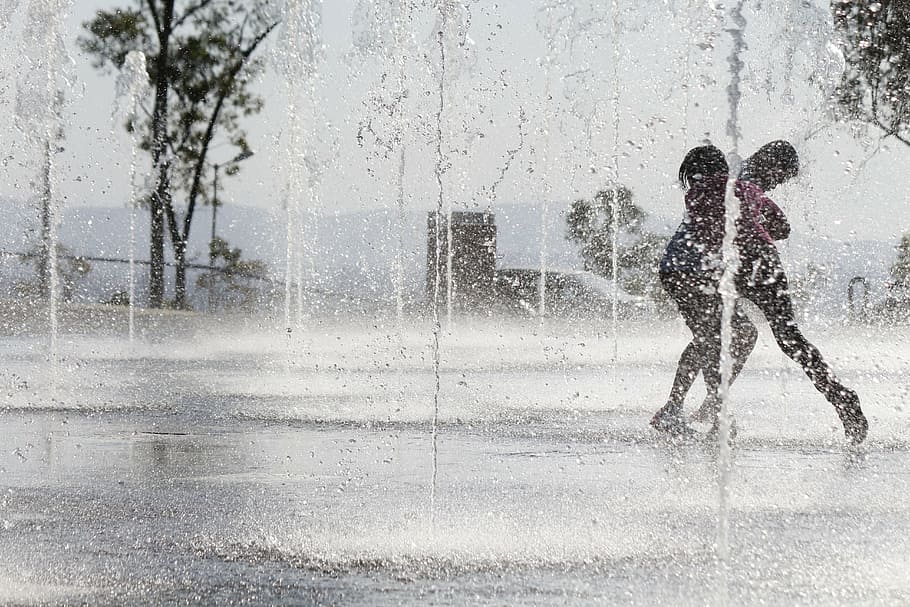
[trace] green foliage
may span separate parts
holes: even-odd
[[[206,159],[215,138],[235,146],[237,154],[250,151],[240,119],[260,111],[264,101],[252,91],[253,77],[264,65],[252,55],[277,24],[274,15],[274,3],[267,0],[132,0],[132,7],[98,11],[94,19],[84,24],[85,32],[77,41],[99,70],[107,73],[121,68],[129,51],[142,51],[147,58],[146,67],[151,85],[143,106],[148,124],[126,124],[127,131],[139,130],[141,146],[151,154],[156,182],[149,196],[151,229],[150,303],[160,305],[163,297],[164,239],[163,217],[166,221],[177,264],[174,289],[177,308],[186,304],[186,248],[197,203],[212,203],[213,193],[207,189],[205,175],[213,166]],[[178,209],[174,200],[186,202]]]
[[[92,63],[95,68],[108,73],[122,66],[129,51],[137,49],[152,49],[153,42],[149,35],[149,24],[144,13],[140,10],[119,9],[111,11],[100,10],[93,21],[84,24],[89,36],[79,38],[79,45],[92,59]]]
[[[129,292],[121,290],[122,291],[115,291],[105,303],[112,306],[129,306],[130,302]]]
[[[567,239],[580,245],[585,269],[609,278],[613,277],[614,228],[616,232],[616,263],[620,286],[631,295],[646,295],[659,300],[661,294],[657,273],[657,266],[664,247],[663,239],[655,234],[645,231],[642,225],[648,214],[634,203],[631,190],[627,186],[617,185],[607,189],[598,191],[592,200],[578,199],[571,204],[567,217]]]
[[[838,93],[839,104],[846,117],[870,123],[882,129],[886,136],[892,136],[910,146],[910,34],[910,6],[906,0],[832,0],[832,7],[836,27],[844,43],[846,67]]]
[[[910,288],[910,234],[906,234],[902,236],[900,243],[897,246],[897,258],[891,267],[890,272],[893,283],[897,286],[906,288]]]
[[[262,69],[262,61],[251,57],[252,51],[275,25],[265,0],[241,3],[224,0],[192,1],[166,0],[134,1],[134,7],[99,11],[93,20],[84,24],[86,32],[78,40],[79,46],[92,58],[94,67],[107,73],[121,68],[128,53],[135,50],[141,51],[148,57],[147,66],[151,86],[145,109],[150,121],[155,117],[151,109],[161,81],[166,80],[169,93],[165,136],[169,150],[175,160],[172,165],[174,184],[188,195],[193,187],[198,163],[206,154],[214,133],[210,125],[241,152],[250,150],[240,123],[240,117],[257,113],[263,108],[263,99],[251,90],[252,77]],[[165,63],[153,60],[159,53],[167,5],[171,5],[174,14]],[[152,149],[152,128],[144,129],[143,148]],[[201,181],[195,185],[203,197],[210,195]]]
[[[57,270],[59,285],[59,296],[62,301],[67,302],[71,300],[78,286],[91,271],[93,267],[89,261],[81,257],[74,255],[68,247],[61,245],[57,245]],[[35,273],[34,277],[17,283],[14,288],[18,297],[25,299],[36,299],[45,298],[47,291],[47,285],[43,284],[41,276],[45,257],[45,250],[40,244],[30,249],[22,258],[23,262],[31,265]]]
[[[659,282],[658,269],[660,260],[666,245],[666,239],[654,233],[648,232],[641,232],[636,240],[621,250],[619,260],[619,265],[622,269],[620,276],[620,284],[624,290],[633,295],[642,295],[659,302],[665,300],[666,296]]]
[[[605,276],[612,276],[614,227],[618,228],[620,235],[624,231],[639,234],[644,214],[632,201],[632,191],[624,186],[617,186],[611,189],[598,191],[592,200],[578,199],[571,204],[567,217],[567,239],[579,243],[586,270]]]
[[[227,241],[217,237],[210,242],[210,254],[214,262],[214,269],[199,276],[197,286],[208,293],[209,308],[231,310],[252,310],[263,293],[262,285],[269,284],[267,263],[257,260],[242,260],[242,251],[238,248],[231,248]]]

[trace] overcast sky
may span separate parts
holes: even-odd
[[[675,186],[676,171],[686,150],[707,138],[728,151],[733,143],[727,131],[730,35],[730,16],[696,0],[653,3],[646,13],[639,3],[621,2],[619,18],[614,21],[606,2],[508,0],[476,0],[451,24],[450,33],[467,32],[466,47],[448,47],[443,111],[444,205],[457,209],[543,201],[559,206],[592,194],[615,175],[634,190],[637,202],[669,229],[681,214],[681,193]],[[855,138],[847,127],[831,123],[824,100],[839,68],[825,5],[784,1],[748,3],[740,120],[742,156],[773,138],[791,139],[802,154],[805,169],[800,179],[775,195],[799,231],[841,239],[868,238],[891,240],[910,229],[910,182],[896,178],[910,167],[908,149],[896,142],[878,148],[876,132]],[[376,106],[392,89],[381,84],[380,73],[397,74],[395,53],[355,54],[353,40],[381,49],[392,29],[363,22],[367,2],[332,0],[324,4],[321,34],[326,50],[315,82],[321,115],[300,127],[323,171],[316,192],[319,214],[396,206],[398,150],[385,159],[379,141],[395,127]],[[127,201],[128,140],[110,118],[115,99],[114,77],[97,74],[74,44],[82,25],[96,10],[131,4],[128,0],[79,0],[66,8],[65,43],[73,62],[65,122],[66,140],[57,182],[66,205],[117,206]],[[265,112],[244,122],[255,156],[243,163],[241,175],[220,181],[224,203],[281,209],[289,171],[303,171],[287,153],[289,93],[309,98],[306,81],[289,87],[272,66],[288,43],[277,31],[263,52],[271,65],[256,86],[266,100]],[[408,85],[405,184],[407,207],[429,210],[437,205],[435,120],[439,107],[439,49],[432,35],[435,13],[429,5],[413,17],[407,60]],[[0,0],[17,17],[0,32],[0,112],[12,117],[23,48],[22,15],[27,1]],[[21,199],[31,194],[32,154],[9,118],[0,130],[5,149],[0,196]],[[212,151],[211,162],[225,162],[236,152],[222,143]],[[371,119],[376,135],[357,142],[358,127]],[[543,5],[558,5],[550,14],[540,10]],[[547,64],[548,42],[555,51]]]

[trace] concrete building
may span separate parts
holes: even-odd
[[[496,264],[496,230],[494,214],[487,212],[470,212],[460,211],[451,213],[451,230],[448,223],[449,216],[432,211],[428,214],[426,292],[428,302],[437,301],[441,306],[448,302],[448,271],[451,266],[453,304],[456,309],[470,309],[489,306],[493,299]],[[437,286],[437,264],[439,269],[438,297],[436,293]],[[452,240],[451,250],[448,243],[450,232]],[[451,253],[451,265],[448,260]]]

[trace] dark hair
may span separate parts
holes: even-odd
[[[772,189],[797,175],[799,170],[799,158],[795,149],[789,142],[782,140],[775,140],[762,146],[749,158],[743,163],[742,178],[753,182],[766,190]]]
[[[722,151],[713,145],[705,145],[694,148],[687,153],[679,169],[679,179],[684,189],[690,188],[695,182],[719,173],[727,173],[729,169],[727,162]]]

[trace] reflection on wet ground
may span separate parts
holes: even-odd
[[[547,337],[538,359],[516,345],[523,340],[479,333],[446,353],[434,512],[430,500],[432,465],[427,392],[432,370],[412,362],[424,344],[414,337],[407,364],[389,367],[375,335],[342,333],[343,340],[316,339],[295,351],[246,343],[172,346],[139,354],[96,342],[68,351],[56,373],[43,372],[41,358],[7,341],[3,355],[9,405],[0,413],[4,447],[0,456],[0,520],[4,558],[0,560],[0,604],[265,604],[273,605],[526,604],[716,604],[901,605],[910,602],[910,505],[910,444],[894,369],[871,369],[861,360],[842,355],[841,372],[878,400],[867,406],[874,428],[866,448],[847,450],[832,416],[805,380],[759,356],[740,384],[731,496],[730,560],[722,565],[715,558],[718,500],[715,445],[708,441],[666,442],[646,427],[650,407],[669,383],[669,361],[655,362],[639,339],[614,363],[593,338],[581,353],[576,336]],[[345,340],[344,361],[335,343]]]

